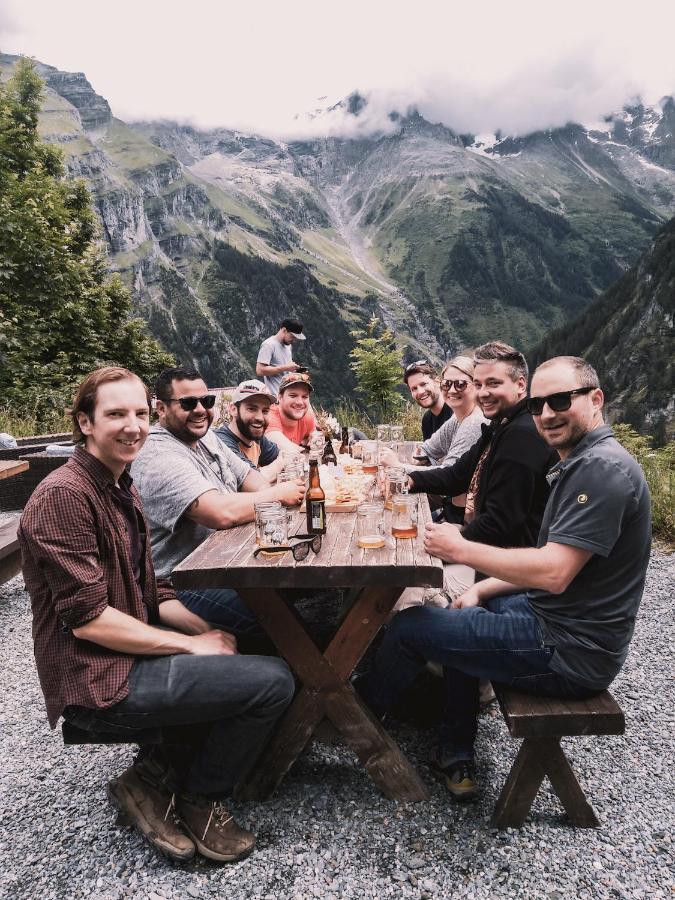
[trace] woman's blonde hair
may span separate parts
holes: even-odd
[[[459,355],[454,357],[446,363],[442,371],[442,376],[443,379],[448,368],[453,367],[457,369],[466,375],[470,381],[473,381],[474,375],[474,365],[473,358],[465,355]]]

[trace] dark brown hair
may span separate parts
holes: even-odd
[[[72,419],[73,427],[73,439],[75,443],[83,444],[86,439],[80,428],[77,418],[78,413],[84,413],[92,422],[94,419],[94,411],[96,404],[98,390],[101,385],[128,379],[137,380],[144,388],[148,404],[150,407],[151,396],[147,387],[137,375],[128,369],[117,366],[104,366],[89,373],[81,383],[73,400],[72,406],[68,413]]]
[[[407,386],[408,384],[408,378],[415,374],[422,374],[427,375],[434,379],[438,378],[437,372],[432,364],[425,360],[407,365],[404,370],[404,381]]]

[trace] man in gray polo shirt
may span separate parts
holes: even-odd
[[[256,366],[256,374],[264,379],[265,385],[275,398],[278,394],[278,389],[283,376],[290,372],[304,369],[293,361],[291,348],[293,343],[306,340],[302,323],[294,319],[287,318],[283,320],[277,333],[263,341],[259,350]]]
[[[378,714],[389,708],[428,660],[444,665],[447,703],[435,766],[444,777],[451,795],[462,801],[478,794],[472,767],[480,677],[497,681],[537,694],[562,697],[588,697],[606,688],[618,673],[626,657],[644,584],[651,542],[650,499],[643,472],[632,456],[617,443],[601,415],[604,399],[594,368],[578,357],[558,357],[542,364],[535,372],[527,404],[540,434],[561,456],[548,475],[551,488],[536,547],[505,549],[466,540],[454,524],[428,524],[425,533],[425,549],[446,561],[468,565],[489,575],[455,600],[450,610],[416,606],[397,615],[391,624],[371,672],[359,685],[360,692]]]

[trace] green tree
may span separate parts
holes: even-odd
[[[355,339],[355,348],[349,353],[352,360],[350,366],[354,372],[357,380],[357,392],[361,394],[377,416],[383,421],[388,417],[395,415],[404,400],[395,388],[401,383],[402,371],[402,357],[400,349],[396,345],[394,335],[389,329],[380,330],[380,322],[374,315],[370,320],[366,330],[355,330],[350,333]]]
[[[60,151],[42,142],[37,131],[43,84],[30,61],[21,59],[8,83],[0,86],[0,396],[13,410],[28,409],[41,421],[46,421],[70,402],[74,387],[85,373],[101,365],[111,363],[127,366],[148,381],[173,361],[146,333],[142,320],[130,319],[131,298],[119,278],[108,274],[104,252],[98,240],[98,225],[85,183],[66,179]]]

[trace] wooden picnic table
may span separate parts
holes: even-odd
[[[424,524],[432,518],[424,496],[419,499],[418,538],[394,541],[381,550],[363,550],[356,545],[356,512],[328,512],[327,527],[319,554],[310,553],[304,561],[295,562],[291,553],[254,559],[255,535],[253,523],[214,532],[172,572],[172,581],[178,589],[234,587],[254,613],[302,684],[268,745],[238,794],[245,799],[260,799],[271,795],[326,716],[344,737],[378,787],[392,800],[427,800],[427,790],[396,743],[358,697],[348,679],[406,586],[442,586],[442,562],[425,552],[423,542]],[[278,592],[284,588],[321,589],[348,588],[350,606],[328,647],[321,653],[290,600]],[[306,532],[305,512],[293,511],[289,534]]]
[[[23,472],[27,471],[29,467],[29,462],[22,460],[0,460],[0,480],[21,474]]]

